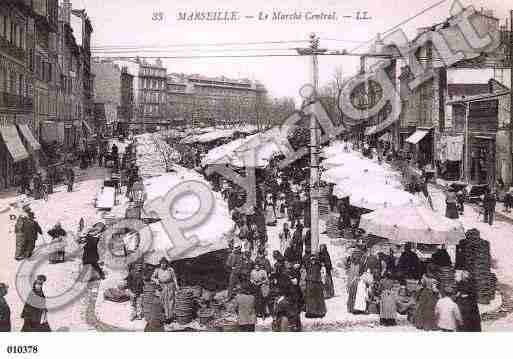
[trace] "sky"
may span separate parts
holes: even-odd
[[[307,40],[310,33],[314,32],[321,38],[320,47],[332,50],[352,50],[356,47],[434,4],[440,0],[390,0],[386,1],[368,0],[269,0],[249,1],[217,0],[213,6],[211,1],[199,0],[108,0],[72,0],[74,8],[85,8],[92,22],[93,28],[92,47],[111,47],[128,46],[139,47],[129,53],[103,52],[102,56],[184,56],[274,54],[295,54],[295,47],[305,47],[309,44],[296,41]],[[311,60],[307,57],[247,57],[237,58],[161,59],[169,72],[197,73],[210,76],[242,77],[257,80],[263,83],[272,97],[290,96],[299,99],[299,89],[305,84],[311,82]],[[325,56],[319,58],[319,78],[321,86],[332,79],[337,69],[342,69],[344,76],[352,76],[357,72],[359,61],[357,57]],[[448,0],[435,8],[417,17],[401,27],[411,39],[415,35],[417,28],[434,24],[448,18],[452,0]],[[177,21],[179,11],[237,11],[241,19],[234,22],[221,22]],[[503,24],[510,11],[504,0],[461,1],[464,6],[471,5],[478,9],[482,7],[494,10],[494,14]],[[302,13],[303,19],[278,21],[258,20],[260,12],[272,16],[273,10],[285,13]],[[337,20],[307,21],[303,17],[307,11],[328,13],[336,12]],[[278,42],[284,43],[274,44],[219,46],[197,46],[216,43]],[[156,53],[140,47],[154,45],[174,45]],[[366,11],[370,19],[356,20],[357,11]],[[163,12],[163,21],[152,21],[154,12]],[[363,46],[354,52],[362,52],[367,48]],[[244,16],[255,16],[251,20]]]

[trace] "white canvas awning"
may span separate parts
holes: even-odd
[[[18,126],[20,127],[19,128],[22,133],[24,137],[27,141],[32,150],[36,151],[41,149],[41,146],[37,140],[28,126],[28,124],[22,124]]]
[[[429,131],[425,130],[416,130],[413,134],[406,139],[406,142],[413,144],[417,144],[418,143],[427,135]]]
[[[29,155],[20,138],[17,130],[14,125],[8,125],[0,127],[0,132],[2,136],[3,140],[7,147],[12,157],[14,162],[17,162],[29,158]]]

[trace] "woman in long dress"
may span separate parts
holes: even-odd
[[[415,321],[415,325],[417,329],[428,330],[435,330],[437,326],[435,315],[435,307],[439,296],[438,291],[438,281],[434,278],[432,265],[428,265],[427,272],[422,276],[421,283],[422,288],[419,293],[416,304]]]
[[[335,296],[332,275],[332,264],[331,260],[330,255],[325,244],[321,244],[319,248],[319,259],[321,264],[325,270],[325,280],[323,281],[324,285],[324,293],[326,300]]]
[[[354,304],[353,313],[365,313],[367,310],[367,304],[369,297],[370,287],[373,282],[373,277],[369,269],[366,272],[362,274],[358,280],[356,291],[355,301]]]
[[[267,196],[265,206],[265,221],[267,226],[275,226],[277,222],[276,217],[276,212],[274,203],[272,199],[272,195],[270,192]]]
[[[177,290],[179,289],[177,279],[174,271],[172,267],[170,267],[169,263],[166,258],[162,258],[159,263],[160,267],[155,270],[151,279],[156,282],[162,289],[161,298],[165,313],[165,318],[167,322],[171,322],[173,320],[175,307],[175,298]]]

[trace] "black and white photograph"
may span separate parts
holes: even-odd
[[[192,332],[199,344],[203,332],[217,332],[220,337],[233,338],[235,332],[348,332],[448,335],[452,332],[513,332],[513,72],[513,3],[499,0],[284,1],[46,0],[0,0],[0,327],[7,357],[37,357],[42,349],[27,339],[21,347],[9,342],[21,332],[119,333]]]

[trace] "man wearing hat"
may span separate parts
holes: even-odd
[[[38,235],[42,235],[42,230],[39,224],[35,219],[35,215],[29,208],[27,212],[28,217],[26,218],[24,226],[25,238],[24,254],[25,258],[31,258],[34,250],[36,242],[38,238]]]
[[[439,330],[446,332],[452,332],[457,331],[458,327],[462,324],[462,318],[461,313],[458,306],[451,297],[454,293],[454,288],[451,286],[446,286],[443,291],[443,298],[439,299],[435,307],[435,317],[437,321],[437,325]]]

